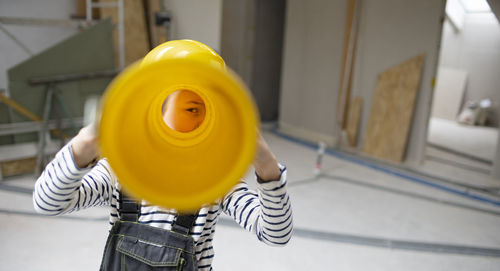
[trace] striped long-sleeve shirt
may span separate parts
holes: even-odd
[[[254,234],[261,241],[270,245],[284,245],[290,240],[292,232],[292,211],[289,197],[286,191],[286,168],[280,165],[281,169],[281,178],[275,181],[258,182],[257,191],[251,190],[243,180],[238,184],[216,204],[202,207],[199,212],[194,225],[190,232],[196,244],[196,255],[199,270],[212,270],[211,264],[214,256],[212,242],[217,221],[222,212],[230,216],[245,229]],[[114,222],[119,220],[118,206],[118,199],[120,184],[106,159],[99,160],[97,164],[91,168],[79,168],[75,163],[70,144],[66,144],[47,166],[35,184],[33,199],[34,208],[37,212],[47,215],[59,215],[72,212],[89,207],[106,205],[110,206],[110,228]],[[178,212],[151,205],[142,200],[139,222],[145,224],[164,229],[169,230]]]

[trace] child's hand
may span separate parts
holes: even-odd
[[[98,157],[98,142],[93,125],[93,123],[82,128],[73,140],[71,146],[76,164],[81,168],[83,168],[87,166],[94,160]]]
[[[281,172],[274,154],[271,151],[268,145],[263,138],[259,132],[257,136],[257,152],[256,157],[254,161],[254,165],[256,173],[260,178],[261,180],[266,181],[276,180],[280,179]]]

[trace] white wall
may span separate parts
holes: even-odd
[[[8,1],[2,0],[0,3],[0,16],[11,17],[26,17],[39,18],[62,19],[68,19],[76,10],[75,1],[59,0],[24,0]],[[70,36],[77,32],[75,28],[61,27],[46,27],[10,25],[3,25],[9,32],[17,37],[32,53],[36,54]],[[20,47],[2,31],[0,31],[0,88],[7,89],[7,76],[6,71],[11,67],[27,59],[31,56]]]
[[[500,104],[500,25],[494,14],[490,12],[484,13],[466,13],[462,30],[457,32],[451,25],[450,22],[446,21],[443,28],[442,47],[439,62],[442,67],[452,68],[464,70],[468,72],[468,81],[465,93],[465,100],[479,100],[485,98],[490,98]],[[498,125],[498,119],[494,117],[494,124]]]
[[[355,65],[352,96],[361,96],[364,100],[361,124],[359,132],[361,145],[363,141],[371,109],[371,105],[377,80],[377,75],[392,67],[420,54],[426,55],[412,123],[410,131],[406,156],[406,163],[415,164],[423,159],[427,125],[432,95],[432,82],[435,75],[438,56],[438,48],[440,40],[441,22],[444,12],[444,1],[426,0],[417,1],[409,0],[379,0],[375,1],[365,0],[362,4],[361,16]]]
[[[322,139],[328,142],[335,140],[335,113],[341,64],[342,46],[344,36],[345,18],[347,1],[339,0],[332,1],[324,0],[320,1],[288,0],[287,8],[280,108],[280,129],[292,135],[313,141]],[[426,0],[419,1],[407,0],[363,0],[361,4],[361,9],[352,94],[352,97],[361,96],[364,100],[363,111],[359,135],[362,143],[368,120],[374,91],[378,74],[419,54],[426,54],[421,84],[415,108],[414,121],[411,127],[407,157],[409,163],[415,163],[422,159],[426,137],[426,133],[432,90],[431,84],[436,71],[441,28],[441,20],[444,13],[444,1]]]
[[[313,1],[301,0],[289,0],[287,4],[282,72],[279,125],[282,131],[304,139],[313,141],[322,140],[333,145],[335,134],[335,114],[340,73],[346,8],[347,2],[343,0],[317,0]]]
[[[220,53],[222,6],[222,0],[164,0],[167,10],[171,11],[172,17],[171,33],[170,38],[173,39],[192,39],[197,40],[209,46],[213,49]]]

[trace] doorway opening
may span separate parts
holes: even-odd
[[[426,151],[426,162],[441,164],[470,170],[489,175],[492,169],[492,165],[495,159],[499,129],[500,79],[497,73],[500,67],[500,25],[497,18],[490,8],[486,0],[448,0],[446,4],[446,14],[443,26],[437,76],[428,128]]]

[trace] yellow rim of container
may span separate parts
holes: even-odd
[[[256,135],[258,123],[257,110],[247,88],[238,76],[230,70],[183,59],[174,59],[161,61],[145,65],[134,64],[125,70],[111,83],[101,101],[101,118],[98,131],[102,155],[107,158],[121,185],[135,197],[166,208],[172,208],[182,212],[199,209],[202,205],[212,203],[221,198],[242,178],[254,158],[256,145]],[[204,140],[218,127],[216,106],[209,93],[198,87],[196,83],[179,83],[168,86],[162,87],[153,94],[144,94],[147,100],[135,99],[135,105],[126,107],[127,98],[123,98],[129,93],[137,93],[141,80],[147,83],[154,79],[153,75],[161,76],[163,72],[170,72],[175,74],[177,70],[187,71],[192,70],[204,75],[208,78],[213,78],[219,94],[230,101],[239,112],[233,112],[242,118],[234,125],[240,129],[242,138],[234,139],[241,141],[241,149],[237,150],[239,155],[232,167],[227,169],[227,174],[212,186],[200,191],[187,191],[173,195],[165,191],[156,191],[154,180],[141,180],[139,172],[152,169],[147,167],[147,161],[134,161],[133,153],[142,148],[146,150],[151,149],[151,144],[171,144],[173,148],[196,148],[198,144],[203,144]],[[179,89],[188,89],[198,94],[205,102],[207,114],[202,125],[191,132],[183,133],[172,130],[164,123],[161,117],[161,106],[168,95]],[[119,132],[123,127],[127,127],[127,121],[122,118],[124,108],[131,111],[126,113],[133,116],[134,111],[147,116],[144,120],[149,134],[130,143],[130,149],[119,147],[123,142],[117,143],[120,139]],[[149,173],[160,178],[164,173],[160,167],[157,172]],[[199,180],[203,182],[203,175],[201,171]],[[221,160],[224,164],[224,157],[217,157]],[[220,142],[222,148],[225,142]]]

